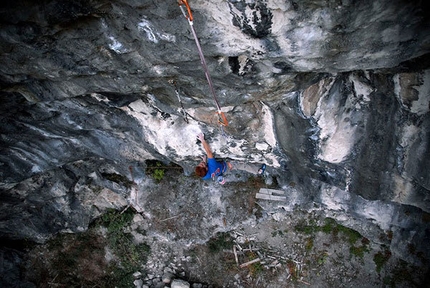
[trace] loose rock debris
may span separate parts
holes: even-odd
[[[153,287],[198,287],[202,288],[229,287],[237,288],[254,287],[265,287],[276,288],[312,286],[317,284],[321,288],[352,286],[367,283],[373,287],[381,284],[381,275],[388,281],[396,281],[396,287],[411,287],[423,277],[419,267],[403,266],[394,253],[383,253],[388,248],[357,234],[352,243],[344,231],[351,231],[331,220],[331,226],[325,224],[328,217],[323,209],[301,210],[300,207],[283,209],[292,203],[262,199],[258,204],[255,200],[258,193],[275,196],[283,196],[280,191],[288,190],[275,189],[255,180],[229,183],[221,187],[215,183],[202,181],[167,171],[166,178],[159,182],[148,181],[139,185],[137,202],[142,210],[134,209],[133,221],[122,228],[124,233],[118,240],[131,238],[136,245],[146,245],[149,249],[145,259],[132,271],[133,278],[128,283],[138,288]],[[56,266],[45,263],[57,260],[39,255],[64,255],[55,251],[34,253],[34,263],[44,263],[38,271],[43,271],[44,267],[53,267],[48,277],[49,283],[61,283],[66,279],[63,271],[62,277],[54,277],[61,272],[55,270]],[[115,264],[115,251],[111,249],[100,249],[101,255],[93,255],[94,259],[105,258],[110,264]],[[395,279],[395,272],[400,268],[409,275],[407,279]],[[120,216],[126,216],[135,203],[131,202],[129,209],[120,208]],[[376,254],[386,256],[376,265],[374,258]],[[75,261],[79,263],[89,263],[87,258]],[[99,237],[107,237],[101,228]],[[67,277],[86,277],[76,274]],[[143,260],[134,255],[130,259]],[[110,239],[100,239],[99,244]],[[86,283],[83,278],[77,283]],[[288,193],[288,200],[293,198]],[[120,267],[127,263],[119,263]]]

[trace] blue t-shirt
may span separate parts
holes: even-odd
[[[201,178],[204,180],[214,179],[216,177],[222,175],[222,173],[226,171],[227,167],[226,162],[224,161],[217,161],[213,158],[208,158],[207,167],[208,165],[208,170],[207,174],[203,177]]]

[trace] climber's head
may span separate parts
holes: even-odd
[[[200,177],[204,177],[207,174],[208,168],[205,161],[202,161],[196,166],[195,171],[196,175]]]

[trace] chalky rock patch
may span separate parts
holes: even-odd
[[[230,13],[231,13],[233,17],[232,21],[234,26],[240,28],[242,32],[254,38],[264,38],[271,33],[272,21],[272,14],[268,8],[265,1],[256,1],[252,3],[246,3],[249,1],[243,0],[236,1],[234,0],[229,0]]]

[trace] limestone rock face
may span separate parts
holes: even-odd
[[[204,132],[217,157],[252,163],[267,163],[282,188],[293,182],[299,192],[296,203],[305,207],[317,202],[329,210],[345,212],[353,217],[371,220],[384,229],[394,225],[403,229],[405,237],[423,239],[429,236],[429,229],[414,230],[420,223],[413,219],[401,221],[397,213],[408,206],[418,215],[430,213],[430,112],[429,19],[422,7],[412,2],[386,0],[370,1],[248,1],[238,0],[190,1],[194,17],[193,24],[200,41],[220,105],[229,122],[227,127],[219,126],[216,106],[208,85],[188,23],[175,1],[94,0],[88,1],[18,1],[7,1],[0,9],[0,83],[1,89],[0,172],[1,198],[0,237],[10,239],[30,239],[41,243],[58,231],[80,232],[105,209],[126,207],[131,190],[126,188],[132,178],[136,183],[145,178],[145,160],[156,159],[181,165],[189,176],[203,151],[195,142],[196,133]],[[108,178],[119,174],[122,186]]]

